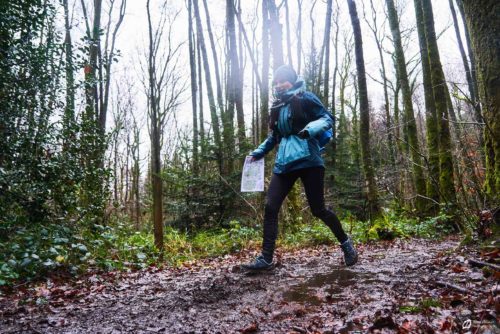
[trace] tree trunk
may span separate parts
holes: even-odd
[[[373,0],[370,0],[371,9],[372,13],[372,23],[368,24],[373,34],[376,43],[380,61],[381,65],[381,69],[382,83],[384,95],[384,106],[386,122],[386,126],[387,138],[389,149],[389,159],[394,169],[396,165],[395,156],[394,140],[392,134],[392,124],[390,110],[390,106],[388,88],[387,72],[386,71],[382,45],[383,39],[379,35],[379,29],[377,25],[377,21],[376,10],[373,3]]]
[[[217,55],[215,43],[211,27],[210,17],[206,0],[203,0],[204,9],[205,9],[207,27],[212,53],[216,80],[217,98],[218,107],[221,114],[222,115],[224,109],[222,93],[222,83],[220,73],[219,58]],[[196,8],[199,5],[196,3]],[[201,19],[200,21],[200,27],[201,25]],[[199,14],[196,16],[199,17]],[[203,43],[204,46],[204,40]],[[207,89],[208,91],[208,86]]]
[[[336,11],[334,23],[335,25],[335,35],[333,43],[334,43],[334,47],[335,57],[334,55],[335,62],[333,74],[332,83],[331,105],[332,110],[335,110],[336,106],[336,96],[335,98],[336,90],[337,77],[338,69],[338,48],[339,50],[338,41],[338,37],[340,29],[339,28],[339,10],[340,12],[338,1],[336,0]],[[333,145],[335,145],[334,142]]]
[[[360,123],[359,128],[361,140],[361,152],[364,170],[367,186],[367,197],[370,211],[372,217],[380,215],[380,209],[378,201],[378,195],[375,181],[370,148],[370,123],[369,107],[366,78],[362,42],[362,35],[358,16],[354,0],[347,0],[354,35],[355,45],[356,65],[357,69],[360,110]]]
[[[386,0],[389,22],[393,38],[396,60],[398,80],[400,83],[402,91],[405,114],[404,118],[407,126],[408,144],[413,165],[413,176],[417,197],[415,202],[417,210],[420,212],[424,211],[425,203],[424,197],[418,196],[426,193],[421,158],[420,146],[418,141],[417,126],[415,119],[412,101],[412,96],[410,88],[401,38],[399,24],[396,11],[393,0]]]
[[[161,143],[160,139],[159,108],[159,97],[157,93],[156,68],[154,53],[155,47],[155,42],[153,36],[153,28],[151,20],[150,4],[150,0],[147,0],[147,11],[149,39],[148,70],[149,88],[149,103],[151,135],[151,175],[152,187],[154,240],[156,248],[163,253],[163,199],[162,194],[161,163],[160,151]]]
[[[89,47],[89,63],[85,66],[86,98],[86,104],[87,113],[91,116],[94,121],[98,121],[99,110],[98,106],[99,106],[98,98],[96,74],[98,64],[97,60],[98,56],[100,42],[100,28],[102,0],[94,0],[94,9],[93,26],[92,31],[87,32],[88,36],[91,40],[91,43]]]
[[[317,61],[317,53],[315,43],[315,26],[316,18],[314,14],[314,8],[318,0],[313,0],[309,13],[310,27],[310,34],[311,32],[310,40],[311,46],[309,55],[309,59],[305,70],[306,74],[306,83],[309,87],[310,92],[311,90],[315,95],[320,95],[319,88],[316,83],[315,79],[319,72]]]
[[[475,93],[474,91],[472,78],[469,64],[461,38],[460,29],[457,18],[455,9],[453,4],[453,0],[449,0],[449,5],[453,20],[457,41],[464,68],[469,92],[471,101],[476,101]],[[480,119],[476,119],[476,121],[480,122]]]
[[[202,74],[203,70],[201,62],[201,47],[200,43],[199,38],[196,38],[197,53],[197,57],[198,87],[199,95],[198,93],[199,119],[199,136],[201,144],[200,147],[201,156],[204,157],[206,156],[206,142],[204,125],[203,102],[203,81]]]
[[[456,36],[464,68],[469,92],[471,105],[474,112],[474,118],[478,124],[483,122],[477,89],[477,83],[473,78],[472,72],[470,68],[469,63],[463,44],[460,32],[460,29],[455,9],[453,4],[453,0],[449,0],[449,4],[454,24]],[[484,145],[483,138],[480,134],[479,138],[479,150],[481,158],[481,162],[484,162],[484,154],[483,147]],[[482,128],[479,124],[476,128],[481,134]],[[471,53],[471,59],[473,56]]]
[[[470,33],[471,33],[474,56],[477,62],[478,72],[478,76],[480,85],[479,89],[485,125],[484,136],[486,162],[485,189],[489,201],[488,205],[497,206],[500,199],[500,125],[499,117],[500,113],[500,45],[498,42],[498,36],[500,36],[500,3],[495,0],[484,0],[480,1],[464,0],[463,3],[465,15]]]
[[[239,153],[243,152],[247,146],[246,131],[244,114],[243,103],[244,71],[246,64],[246,60],[244,51],[244,47],[243,34],[244,30],[240,29],[238,31],[238,45],[239,55],[238,62],[239,66],[238,71],[238,75],[235,100],[236,106],[238,131],[239,147]],[[241,2],[238,2],[238,12],[241,12]]]
[[[297,0],[298,9],[297,28],[297,73],[301,73],[302,57],[302,4],[303,0]]]
[[[284,0],[285,10],[285,15],[286,23],[285,21],[286,26],[287,42],[287,48],[288,64],[293,67],[292,55],[291,46],[290,26],[289,11],[288,0]]]
[[[193,137],[192,144],[193,160],[192,164],[193,174],[196,176],[199,170],[198,145],[198,139],[199,135],[198,130],[197,105],[196,99],[197,95],[196,70],[195,52],[193,27],[192,20],[192,0],[188,0],[188,29],[189,51],[190,68],[191,88],[192,115],[193,123]]]
[[[66,81],[66,101],[65,112],[63,118],[63,126],[64,140],[74,140],[73,136],[69,129],[75,120],[75,88],[74,69],[72,48],[71,29],[69,18],[68,0],[63,0],[65,24],[65,39],[64,43],[65,49],[65,59]]]
[[[455,206],[456,198],[453,170],[453,161],[451,151],[451,139],[448,119],[449,117],[447,106],[447,89],[439,53],[434,26],[434,21],[432,7],[430,0],[419,0],[421,1],[427,45],[432,84],[437,117],[439,129],[439,142],[440,148],[439,152],[440,172],[439,180],[441,201]]]
[[[210,74],[210,67],[208,61],[207,51],[204,40],[203,33],[197,0],[193,0],[194,16],[195,14],[197,29],[197,35],[200,46],[204,68],[205,78],[207,88],[207,92],[209,103],[209,107],[211,116],[212,126],[213,131],[215,140],[215,152],[219,167],[219,170],[222,171],[223,164],[221,151],[222,145],[221,141],[220,126],[215,103],[212,86]]]
[[[254,82],[257,81],[257,88],[253,84],[253,88],[254,96],[253,94],[254,106],[253,108],[255,117],[254,122],[254,138],[253,136],[254,143],[254,147],[260,143],[261,135],[260,111],[259,106],[259,91],[261,90],[262,84],[258,70],[259,66],[259,59],[257,54],[255,60],[251,50],[255,50],[258,44],[256,40],[256,31],[258,27],[257,25],[252,27],[252,46],[249,52],[252,63],[254,70],[252,73],[253,74]],[[245,40],[249,46],[248,39]],[[241,19],[240,22],[241,25]]]
[[[433,200],[428,206],[430,214],[437,214],[439,210],[439,206],[435,204],[439,201],[440,186],[439,188],[439,138],[438,133],[439,133],[437,116],[431,77],[431,72],[428,55],[427,41],[426,40],[423,16],[420,0],[414,0],[414,4],[416,16],[417,29],[419,41],[423,79],[424,94],[426,110],[427,143],[428,151],[428,177],[426,186],[427,197]]]
[[[269,17],[267,5],[267,0],[263,0],[262,3],[262,73],[261,77],[262,79],[262,83],[260,95],[261,99],[261,118],[260,116],[261,124],[261,141],[265,140],[269,132],[268,125],[269,92],[269,60],[270,56],[269,43]]]
[[[229,114],[227,117],[228,122],[231,122],[231,126],[228,126],[228,130],[231,130],[234,118],[234,112],[235,106],[237,111],[238,135],[239,145],[240,151],[243,151],[243,145],[245,141],[245,132],[242,97],[242,92],[240,84],[241,80],[240,75],[240,66],[238,56],[238,47],[236,41],[236,37],[234,0],[226,0],[226,19],[228,42],[229,70],[228,79],[228,110]],[[230,152],[231,154],[228,158],[232,159],[234,150],[234,131],[229,134],[231,136],[230,140],[226,144],[230,144]]]
[[[481,105],[479,99],[479,95],[478,80],[476,66],[476,62],[472,48],[470,34],[468,26],[466,20],[463,5],[463,0],[456,0],[462,19],[467,48],[467,51],[470,63],[471,77],[473,85],[474,95],[477,100],[473,101],[476,121],[482,123],[483,119],[481,109]],[[482,161],[484,165],[484,151],[481,151],[482,155]]]
[[[114,3],[114,1],[111,1],[108,18],[108,23],[106,31],[104,54],[105,52],[104,66],[100,66],[100,71],[104,67],[104,76],[101,81],[101,86],[104,80],[104,89],[102,92],[102,85],[101,88],[99,114],[99,123],[102,134],[105,134],[109,97],[111,78],[111,69],[115,56],[115,48],[116,36],[125,16],[126,4],[126,0],[122,0],[120,6],[118,19],[112,33],[110,34],[110,29],[112,18],[112,14]],[[111,44],[108,51],[108,41],[111,35]]]
[[[132,193],[134,200],[135,208],[135,212],[134,217],[136,230],[139,230],[140,224],[141,215],[140,206],[140,187],[139,189],[140,181],[140,129],[134,117],[133,126],[133,142],[131,150],[132,154],[133,163],[132,174]]]
[[[237,11],[236,16],[238,20],[239,26],[239,28],[243,36],[243,38],[247,47],[248,53],[250,57],[252,65],[253,72],[251,73],[255,76],[256,82],[259,88],[261,88],[262,84],[258,70],[258,63],[257,59],[254,58],[255,42],[255,31],[253,32],[254,36],[253,37],[252,44],[251,46],[242,21],[241,16],[239,11]],[[255,55],[258,56],[258,54]]]
[[[320,86],[321,76],[323,72],[323,84],[322,101],[326,108],[328,108],[329,90],[329,86],[330,54],[330,36],[331,28],[332,6],[333,0],[327,0],[327,8],[325,22],[325,31],[322,50],[324,50],[321,55],[320,64],[320,68],[318,78],[318,90]],[[324,72],[322,70],[323,61],[325,65]]]
[[[269,19],[271,40],[271,44],[273,59],[273,70],[276,70],[280,66],[284,64],[283,52],[282,43],[282,35],[281,26],[279,20],[279,13],[274,0],[262,0],[267,1],[268,5]]]

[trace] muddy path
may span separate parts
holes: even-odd
[[[340,250],[328,245],[280,255],[277,268],[271,273],[260,275],[245,275],[237,265],[253,256],[248,253],[209,260],[178,270],[161,270],[153,268],[131,273],[114,273],[106,275],[94,275],[78,281],[64,284],[48,283],[18,294],[0,297],[0,333],[292,333],[363,333],[368,332],[393,333],[499,333],[498,323],[500,310],[499,275],[494,269],[482,269],[471,266],[468,260],[485,258],[473,248],[458,248],[458,240],[452,238],[439,242],[416,240],[399,240],[360,246],[360,262],[352,268],[345,268],[341,263]],[[490,255],[489,261],[495,261],[498,253]]]

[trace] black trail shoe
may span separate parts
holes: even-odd
[[[274,269],[275,265],[273,261],[269,262],[265,260],[264,256],[260,255],[257,258],[251,262],[250,263],[241,265],[241,268],[248,271],[255,272],[261,272],[270,270]]]
[[[357,263],[358,258],[358,254],[353,244],[351,239],[350,238],[340,245],[342,250],[344,253],[344,258],[346,266],[351,266]]]

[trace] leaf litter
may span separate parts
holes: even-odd
[[[26,286],[0,295],[0,333],[348,333],[499,333],[500,296],[498,264],[499,253],[497,249],[481,252],[475,247],[459,247],[459,239],[453,237],[442,241],[432,241],[413,239],[359,245],[360,262],[353,267],[345,268],[341,263],[341,251],[337,248],[326,245],[277,254],[277,267],[273,272],[259,275],[247,275],[239,269],[239,264],[251,259],[255,254],[248,251],[229,256],[198,261],[179,268],[161,268],[153,267],[133,272],[95,273],[77,280],[47,281],[38,285]]]

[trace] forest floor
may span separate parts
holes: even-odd
[[[257,275],[249,275],[239,271],[239,263],[249,261],[255,254],[249,251],[229,256],[201,261],[178,269],[153,267],[135,272],[116,272],[89,275],[75,280],[54,280],[22,288],[0,296],[0,333],[366,333],[499,333],[500,307],[500,272],[487,266],[483,268],[473,260],[496,262],[500,251],[481,252],[473,247],[459,247],[458,237],[451,237],[440,241],[431,241],[416,239],[378,242],[359,246],[360,260],[354,267],[347,268],[342,265],[340,249],[329,246],[321,246],[279,254],[277,267],[273,272]]]

